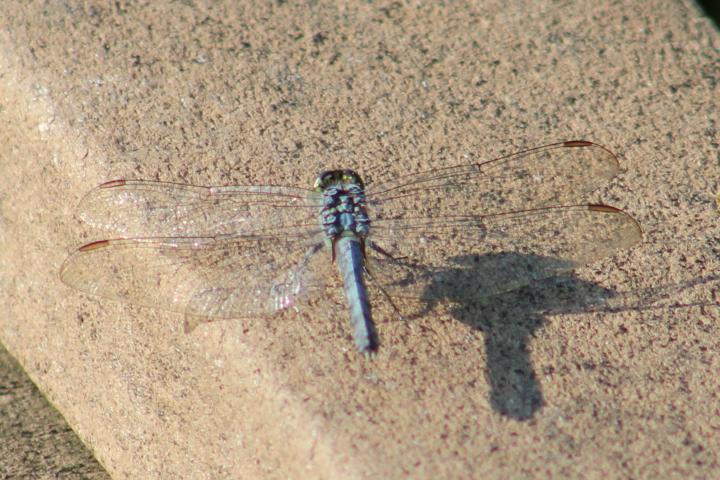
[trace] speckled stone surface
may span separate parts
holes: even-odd
[[[22,369],[6,350],[0,346],[0,477],[5,479],[53,478],[70,479],[107,480],[109,477],[64,419],[45,399]]]

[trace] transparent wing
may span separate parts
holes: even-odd
[[[151,238],[103,240],[84,245],[63,263],[60,275],[63,282],[86,293],[119,300],[143,306],[152,307],[185,313],[191,328],[197,323],[211,319],[266,316],[292,306],[308,294],[323,287],[322,265],[331,263],[330,255],[322,251],[322,239],[320,235],[313,237],[278,237],[274,236]]]
[[[642,239],[641,229],[633,218],[616,208],[603,205],[578,205],[541,208],[493,215],[480,215],[476,217],[452,217],[441,220],[418,219],[414,222],[392,220],[375,222],[368,263],[372,277],[389,292],[396,296],[430,300],[450,295],[450,290],[463,292],[465,298],[483,298],[518,288],[537,280],[561,274],[609,255],[619,249],[628,248]],[[414,226],[413,245],[405,240],[408,223]]]
[[[317,226],[317,215],[322,204],[318,194],[310,190],[300,188],[273,186],[236,186],[210,187],[137,180],[116,180],[100,185],[88,193],[81,201],[78,208],[81,218],[90,225],[128,237],[210,236],[238,234],[262,234],[272,232],[293,232],[300,228]]]
[[[369,185],[367,190],[370,218],[374,220],[420,217],[439,218],[466,213],[480,215],[517,210],[525,210],[542,206],[574,203],[616,175],[620,166],[613,153],[601,146],[587,141],[569,141],[523,151],[481,163],[465,164],[407,175],[376,185]]]

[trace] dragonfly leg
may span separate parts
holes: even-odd
[[[406,259],[408,257],[395,257],[384,249],[378,245],[374,242],[367,240],[366,243],[367,244],[375,251],[380,254],[392,260],[398,261]]]
[[[308,264],[312,256],[322,249],[324,247],[324,243],[318,243],[316,244],[311,246],[306,253],[304,258],[302,264],[301,268],[305,268]]]
[[[402,314],[400,310],[394,302],[389,294],[377,280],[373,276],[371,271],[365,265],[365,272],[368,276],[368,277],[373,283],[382,293],[395,311],[398,315],[398,316],[401,321],[405,321],[405,317]]]

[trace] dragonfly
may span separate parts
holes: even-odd
[[[354,344],[360,352],[371,356],[379,347],[378,333],[372,317],[369,290],[378,291],[395,307],[398,298],[425,301],[449,282],[465,282],[459,287],[485,297],[512,290],[534,281],[564,273],[635,245],[643,237],[640,226],[629,214],[609,205],[577,202],[615,176],[620,168],[616,156],[608,149],[591,141],[577,140],[544,145],[481,162],[471,162],[381,178],[366,185],[360,175],[349,168],[321,172],[312,188],[274,185],[205,186],[142,180],[116,180],[101,184],[84,196],[78,208],[80,217],[91,226],[112,232],[112,236],[83,245],[68,257],[61,268],[60,277],[65,284],[93,295],[184,314],[186,332],[210,320],[270,316],[327,295],[329,289],[339,288],[337,268],[347,302]],[[464,261],[476,261],[488,256],[508,260],[480,276],[462,267]]]

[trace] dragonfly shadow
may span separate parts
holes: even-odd
[[[503,415],[519,420],[529,420],[544,404],[542,390],[536,370],[530,359],[529,345],[536,333],[545,323],[546,315],[581,312],[593,309],[614,295],[613,291],[578,278],[571,272],[567,263],[548,257],[502,253],[477,256],[469,255],[454,258],[457,267],[433,273],[433,280],[425,291],[424,298],[429,310],[436,302],[447,301],[452,305],[451,312],[456,319],[484,334],[487,363],[486,371],[491,388],[490,403],[495,410]],[[481,284],[492,285],[485,290]],[[527,279],[535,277],[529,284]]]

